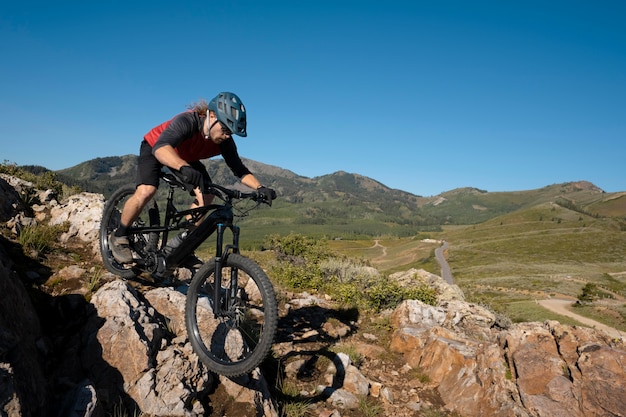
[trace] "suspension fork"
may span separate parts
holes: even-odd
[[[222,315],[222,306],[226,313],[230,310],[232,300],[235,300],[238,283],[238,268],[230,268],[230,287],[227,293],[223,305],[221,302],[222,295],[221,291],[222,277],[222,268],[226,263],[229,253],[239,253],[238,245],[239,241],[240,227],[233,225],[228,226],[221,222],[217,226],[215,266],[215,273],[213,299],[214,318]],[[230,228],[233,234],[233,243],[224,247],[224,232],[226,228]]]

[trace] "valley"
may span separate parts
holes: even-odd
[[[305,178],[285,169],[247,160],[245,161],[262,181],[278,191],[279,197],[272,207],[255,211],[253,215],[240,219],[240,225],[245,226],[244,249],[253,251],[262,249],[267,236],[296,233],[327,241],[330,248],[339,254],[365,260],[386,275],[416,267],[440,275],[441,270],[435,256],[440,241],[447,241],[449,246],[444,253],[455,281],[471,301],[484,304],[515,321],[540,321],[552,319],[575,324],[579,322],[543,307],[535,301],[559,297],[577,299],[585,285],[592,284],[599,288],[594,300],[575,309],[577,313],[621,330],[626,331],[626,304],[610,294],[626,295],[626,192],[607,193],[589,182],[581,181],[549,185],[535,190],[492,192],[469,187],[452,190],[436,196],[424,197],[389,188],[373,179],[346,172],[339,172],[314,178]],[[107,194],[118,185],[132,180],[136,162],[134,155],[99,158],[56,173],[60,179],[89,191]],[[236,181],[220,161],[207,161],[207,169],[216,182],[230,185]]]

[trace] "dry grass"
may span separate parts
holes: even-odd
[[[550,312],[535,303],[537,299],[564,296],[576,298],[587,283],[591,282],[616,294],[617,299],[601,308],[587,308],[582,310],[582,314],[615,327],[623,326],[626,307],[626,232],[622,231],[619,222],[610,218],[595,218],[549,203],[530,209],[499,217],[478,225],[445,227],[443,232],[432,234],[435,238],[449,241],[448,259],[455,281],[464,291],[468,299],[488,304],[495,310],[508,315],[516,321],[539,321],[555,319],[568,324],[571,320]],[[433,262],[432,253],[438,244],[408,238],[374,241],[334,241],[331,246],[337,252],[364,257],[380,270],[405,270],[411,267],[421,267],[433,273],[439,273],[439,266]]]
[[[428,242],[421,239],[409,238],[394,238],[392,239],[371,239],[354,241],[344,240],[335,240],[329,242],[329,247],[334,251],[354,258],[365,259],[374,267],[378,269],[383,273],[390,273],[408,269],[412,267],[422,268],[435,273],[439,273],[439,268],[434,261],[434,251],[439,245],[438,243]]]

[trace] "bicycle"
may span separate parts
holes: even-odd
[[[114,192],[105,204],[100,229],[100,249],[104,265],[110,272],[123,278],[145,281],[138,277],[146,273],[152,276],[154,285],[173,285],[171,278],[175,269],[211,235],[216,232],[215,257],[203,264],[193,274],[186,293],[185,320],[188,336],[194,351],[209,370],[222,375],[232,377],[249,373],[261,363],[270,351],[276,333],[278,318],[276,297],[271,281],[259,265],[239,252],[240,227],[234,224],[234,203],[238,200],[249,199],[257,204],[238,215],[242,216],[263,203],[272,205],[256,192],[244,192],[213,184],[206,187],[221,203],[178,211],[173,202],[176,189],[191,192],[193,186],[184,183],[172,173],[162,172],[160,178],[169,186],[163,220],[156,199],[149,203],[129,229],[129,242],[134,258],[133,264],[120,264],[114,258],[109,247],[109,236],[119,225],[123,204],[136,191],[133,185],[122,186]],[[177,247],[168,247],[168,236],[172,231],[181,231],[185,236]],[[232,231],[232,243],[224,244],[225,230]]]

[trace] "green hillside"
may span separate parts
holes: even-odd
[[[386,274],[414,267],[440,273],[433,254],[439,239],[450,243],[447,254],[455,281],[471,300],[489,305],[516,320],[544,320],[553,317],[534,301],[551,297],[568,297],[575,300],[590,283],[597,287],[602,300],[580,308],[586,315],[606,320],[613,326],[626,329],[626,192],[606,193],[589,182],[581,181],[550,185],[536,190],[492,192],[471,188],[456,189],[431,197],[423,197],[390,188],[372,179],[356,174],[340,172],[313,178],[303,177],[284,169],[246,160],[249,167],[266,184],[276,189],[279,197],[271,208],[263,207],[241,220],[243,249],[259,248],[267,235],[296,233],[326,238],[333,250],[351,256],[365,259]],[[134,182],[135,156],[100,158],[54,173],[69,184],[79,184],[84,190],[108,194],[119,185]],[[223,184],[234,184],[236,180],[221,160],[211,160],[207,166],[214,181]],[[43,167],[29,167],[32,171],[45,172]],[[180,203],[185,204],[188,196],[182,194]]]
[[[514,321],[542,321],[552,319],[571,324],[565,317],[558,316],[538,305],[537,301],[549,298],[565,298],[576,300],[589,285],[597,289],[596,300],[576,308],[576,312],[626,332],[626,223],[623,218],[600,217],[579,212],[550,202],[519,209],[475,225],[447,225],[439,232],[430,234],[431,239],[448,242],[447,258],[456,284],[461,287],[468,300],[487,305]],[[394,238],[353,241],[335,240],[328,242],[334,251],[349,256],[366,259],[374,266],[385,273],[404,271],[410,268],[422,268],[436,274],[440,273],[439,265],[434,261],[434,249],[440,245],[430,240],[417,238]]]
[[[487,221],[478,225],[446,227],[440,236],[450,242],[449,261],[455,281],[471,299],[488,304],[516,319],[523,320],[539,320],[548,318],[546,312],[535,304],[536,300],[553,297],[578,298],[586,285],[591,283],[607,290],[607,298],[588,308],[587,314],[614,327],[626,330],[626,222],[621,219],[584,214],[555,203],[541,203],[533,207],[522,209]]]
[[[592,215],[626,218],[626,193],[607,193],[585,181],[551,185],[537,190],[505,192],[488,192],[472,188],[457,189],[430,197],[423,197],[388,187],[373,179],[342,171],[314,178],[307,178],[281,168],[246,159],[246,163],[262,182],[276,189],[279,196],[271,210],[258,211],[244,221],[259,230],[248,230],[256,235],[294,231],[321,236],[355,238],[378,236],[412,236],[419,233],[439,231],[442,225],[458,225],[477,224],[514,211],[541,203],[557,202]],[[137,156],[127,156],[99,158],[56,172],[60,179],[72,185],[78,185],[86,191],[102,193],[106,197],[121,184],[134,183]],[[212,159],[205,164],[214,182],[228,185],[237,182],[221,159]]]
[[[293,231],[306,234],[333,238],[352,239],[375,237],[408,237],[441,231],[442,226],[479,224],[503,215],[544,203],[554,203],[585,215],[598,218],[626,219],[626,192],[607,193],[590,183],[582,181],[551,185],[534,190],[503,192],[489,192],[473,188],[465,188],[448,191],[436,196],[424,197],[388,187],[374,179],[342,171],[314,178],[307,178],[281,168],[246,159],[245,162],[263,183],[276,189],[279,197],[270,210],[258,210],[242,221],[251,240],[260,241],[268,233],[286,234]],[[58,179],[69,185],[75,185],[86,191],[104,194],[105,198],[121,185],[134,183],[137,156],[132,155],[97,158],[54,173]],[[205,164],[215,183],[230,185],[237,182],[221,159],[212,159]],[[186,205],[186,196],[180,194],[178,202]],[[28,167],[31,171],[42,172],[44,167]]]
[[[127,155],[120,157],[116,156],[112,157],[98,158],[84,162],[73,167],[55,172],[59,180],[69,185],[75,185],[86,191],[103,194],[106,198],[116,189],[125,184],[130,183],[134,183],[135,179],[137,156]]]

